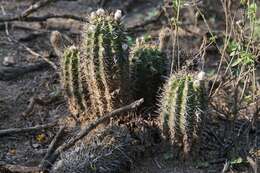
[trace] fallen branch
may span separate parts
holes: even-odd
[[[258,173],[258,166],[257,159],[255,160],[249,156],[247,156],[247,161],[248,161],[250,165],[253,170],[254,173]]]
[[[28,47],[24,44],[20,42],[10,35],[8,35],[9,40],[10,40],[15,43],[23,47],[25,47],[23,48],[31,54],[42,59],[52,66],[53,69],[57,70],[57,67],[53,62],[48,59],[48,57],[42,55],[34,51],[30,48]]]
[[[68,142],[63,144],[56,149],[54,153],[50,156],[49,160],[48,160],[50,164],[53,164],[61,153],[66,150],[75,145],[75,143],[87,135],[100,124],[106,121],[111,118],[113,118],[120,115],[124,115],[122,114],[124,113],[134,109],[138,107],[142,104],[144,100],[142,99],[140,99],[128,105],[117,109],[103,116],[94,122],[87,125],[76,135],[69,140]]]
[[[32,113],[35,105],[37,104],[41,106],[44,106],[49,104],[55,101],[56,101],[59,96],[59,94],[55,94],[57,95],[54,95],[48,98],[49,97],[38,98],[40,97],[34,97],[30,98],[30,102],[27,108],[22,114],[22,116],[27,117],[25,116],[30,116]]]
[[[55,148],[54,148],[56,144],[57,146],[57,142],[63,133],[63,132],[65,128],[65,126],[62,126],[59,130],[57,134],[56,134],[48,148],[46,155],[45,155],[40,164],[39,167],[41,170],[45,170],[49,165],[49,164],[48,160]]]
[[[8,36],[8,40],[19,45],[20,45],[25,48],[26,52],[27,51],[33,55],[41,58],[48,63],[56,70],[57,70],[57,66],[52,62],[47,58],[49,57],[43,56],[34,51],[30,48],[28,47],[24,44],[15,39],[14,37],[10,35],[8,28],[8,23],[9,22],[5,21],[5,27],[6,35]],[[44,0],[32,5],[19,16],[20,17],[25,17],[32,13],[33,12],[53,1],[57,1],[55,0]],[[3,7],[2,8],[3,15],[7,16],[6,15],[6,13]]]
[[[40,169],[37,167],[30,167],[19,165],[5,164],[1,165],[0,163],[0,172],[3,173],[40,173]]]
[[[53,122],[51,123],[50,123],[42,125],[38,125],[33,127],[23,128],[12,128],[8,129],[0,130],[0,136],[10,135],[24,133],[35,131],[37,131],[48,128],[53,127],[55,125],[56,125],[57,122]]]
[[[6,81],[18,78],[18,77],[27,73],[35,71],[45,69],[43,68],[49,67],[49,64],[46,62],[45,62],[42,61],[37,63],[29,65],[23,65],[11,67],[0,67],[0,81]]]
[[[87,18],[79,16],[77,16],[69,14],[60,15],[52,14],[47,14],[49,15],[39,16],[35,16],[27,17],[22,19],[14,18],[12,20],[8,20],[9,23],[10,22],[15,21],[32,22],[43,22],[48,20],[49,19],[54,19],[52,18],[60,19],[58,18],[63,19],[71,19],[82,22],[88,22]],[[7,22],[7,21],[3,21],[3,19],[1,20],[0,18],[0,22]]]
[[[43,0],[41,1],[36,2],[38,3],[33,4],[19,15],[18,15],[14,17],[8,17],[0,18],[0,22],[4,22],[17,21],[21,21],[25,19],[31,14],[35,12],[41,8],[49,4],[49,3],[57,1],[58,0]]]

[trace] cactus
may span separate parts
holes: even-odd
[[[114,110],[115,105],[120,106],[120,104],[127,102],[126,92],[128,89],[129,69],[128,52],[128,47],[126,41],[126,36],[124,28],[120,22],[121,11],[117,11],[114,16],[109,14],[102,9],[100,9],[91,14],[89,23],[85,27],[82,44],[82,49],[83,57],[80,62],[82,71],[82,81],[84,86],[87,86],[91,103],[91,111],[95,114],[99,115]]]
[[[129,71],[128,48],[126,41],[126,35],[124,28],[120,22],[121,12],[119,9],[115,14],[116,15],[109,14],[102,9],[100,9],[95,12],[91,13],[89,20],[85,27],[82,42],[79,49],[74,46],[68,47],[63,50],[55,50],[61,58],[61,79],[63,87],[68,98],[69,105],[71,112],[75,115],[79,115],[81,112],[89,115],[101,115],[111,111],[117,106],[121,106],[122,104],[126,104],[128,97],[125,95],[128,90]],[[52,42],[54,44],[60,40],[53,37]],[[61,56],[60,52],[65,52]],[[57,32],[51,35],[57,35]]]
[[[73,46],[66,48],[64,52],[63,57],[61,60],[62,74],[61,76],[63,88],[64,89],[67,96],[68,97],[69,107],[71,111],[74,115],[78,115],[80,113],[85,111],[86,109],[86,105],[84,96],[83,91],[83,89],[80,76],[80,53],[79,49],[74,46]]]
[[[191,148],[193,142],[197,141],[202,127],[203,117],[203,112],[206,108],[206,99],[203,87],[203,81],[202,77],[203,71],[196,77],[190,74],[178,74],[171,76],[168,82],[165,87],[161,102],[160,117],[161,125],[164,135],[173,143],[178,142],[183,144],[184,150],[186,154],[190,152]]]
[[[159,49],[157,46],[153,46],[149,44],[141,43],[137,42],[136,46],[133,50],[132,54],[131,63],[130,68],[131,66],[131,77],[132,83],[133,97],[136,99],[140,98],[144,98],[144,106],[149,107],[153,106],[156,101],[156,97],[159,90],[163,85],[164,81],[164,78],[167,74],[167,60],[165,56]]]

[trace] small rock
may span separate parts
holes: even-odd
[[[3,65],[6,66],[13,66],[15,64],[15,60],[13,56],[6,56],[5,58],[4,56]]]
[[[41,147],[40,146],[40,145],[36,143],[35,143],[31,145],[35,148]]]
[[[204,80],[205,80],[206,74],[204,71],[200,71],[197,76],[197,79],[201,81]]]

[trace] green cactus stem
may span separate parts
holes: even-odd
[[[74,115],[78,115],[80,113],[85,111],[86,109],[86,105],[83,93],[83,89],[80,77],[80,51],[74,46],[72,46],[65,49],[63,57],[61,60],[62,74],[62,84],[66,94],[68,98],[69,106],[69,107],[71,111]]]
[[[131,57],[131,77],[132,83],[133,97],[136,99],[140,98],[144,98],[144,107],[151,107],[155,105],[157,99],[156,97],[158,94],[160,88],[162,87],[165,80],[165,76],[167,75],[167,60],[164,54],[159,49],[157,46],[153,46],[149,44],[141,43],[143,44],[137,43],[132,53]]]
[[[128,48],[126,40],[126,35],[124,28],[120,22],[118,14],[121,11],[117,11],[115,15],[108,14],[105,10],[100,9],[91,14],[89,23],[85,25],[82,48],[83,56],[82,60],[81,60],[83,83],[87,86],[90,98],[92,114],[101,115],[114,109],[115,105],[119,106],[127,102],[126,92],[128,92],[129,69],[128,52]]]
[[[193,75],[189,74],[177,74],[170,77],[164,91],[161,102],[160,115],[161,127],[164,134],[172,143],[178,142],[183,143],[185,152],[190,152],[192,143],[199,137],[199,133],[201,129],[201,122],[203,118],[203,113],[206,108],[206,96],[204,92],[202,80],[199,79]]]

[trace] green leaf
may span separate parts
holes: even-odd
[[[134,43],[134,41],[132,37],[128,36],[125,38],[127,38],[127,42],[129,46],[132,46]]]
[[[256,3],[251,3],[248,7],[248,14],[247,14],[249,19],[251,20],[255,20],[256,18],[257,7]]]
[[[239,58],[237,59],[233,62],[232,61],[231,67],[234,67],[238,65],[242,62],[242,59]]]
[[[231,165],[235,164],[239,164],[243,163],[243,159],[240,157],[237,158],[233,160],[232,159],[230,163]]]
[[[210,77],[214,76],[216,72],[216,69],[211,69],[207,71],[207,76]]]
[[[199,169],[204,168],[205,168],[209,167],[209,163],[206,161],[202,162],[197,162],[195,166],[197,168],[201,168]]]

